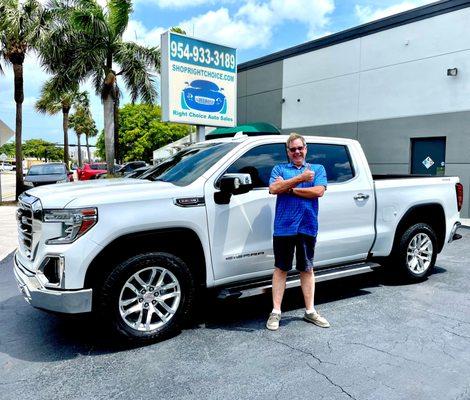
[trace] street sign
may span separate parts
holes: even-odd
[[[0,154],[0,160],[1,162],[5,162],[6,161],[8,157],[7,156],[5,153],[1,153],[3,154]]]
[[[162,120],[164,121],[206,126],[227,127],[232,127],[236,125],[237,81],[237,70],[236,49],[168,31],[161,35],[161,49],[162,53],[161,70]]]

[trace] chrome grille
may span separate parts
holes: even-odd
[[[20,249],[27,258],[31,260],[34,258],[35,242],[35,234],[37,230],[35,227],[39,221],[35,221],[35,213],[41,208],[39,200],[35,197],[22,194],[19,199],[18,204],[18,208],[16,214],[18,229],[19,241]]]

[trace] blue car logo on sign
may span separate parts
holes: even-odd
[[[194,80],[184,88],[181,94],[181,107],[184,109],[192,109],[207,112],[216,112],[221,114],[225,114],[227,109],[227,101],[225,95],[220,92],[224,90],[214,83],[204,80]]]

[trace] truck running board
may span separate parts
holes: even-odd
[[[315,282],[320,282],[370,272],[379,267],[379,264],[371,262],[365,262],[328,268],[315,271]],[[241,298],[253,296],[271,292],[272,285],[271,278],[263,280],[224,288],[220,290],[217,297],[220,299],[235,298]],[[286,289],[300,286],[300,278],[299,274],[287,276]]]

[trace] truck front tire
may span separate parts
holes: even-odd
[[[437,255],[437,237],[432,227],[424,223],[416,223],[404,231],[398,239],[397,245],[391,260],[393,266],[398,266],[403,277],[409,281],[420,281],[426,278],[432,271],[434,267]]]
[[[189,316],[194,300],[195,285],[191,272],[183,260],[169,253],[157,252],[149,252],[132,257],[126,260],[113,269],[105,279],[97,300],[98,315],[108,324],[119,339],[135,343],[146,343],[158,341],[171,336],[178,332],[182,324]]]

